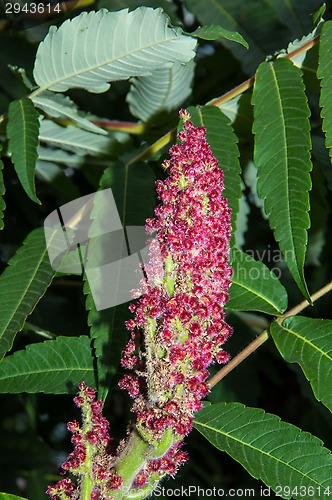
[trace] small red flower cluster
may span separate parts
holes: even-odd
[[[137,415],[137,428],[144,438],[152,441],[160,439],[165,431],[171,427],[174,431],[174,443],[178,443],[191,431],[194,412],[202,407],[201,401],[208,393],[207,378],[209,374],[207,369],[211,363],[226,363],[230,356],[221,348],[233,330],[225,323],[223,307],[228,298],[227,292],[231,282],[231,268],[229,264],[230,212],[227,201],[222,195],[223,187],[223,173],[206,140],[206,131],[204,127],[195,128],[187,111],[180,111],[185,129],[178,134],[179,143],[170,149],[171,158],[162,165],[170,171],[166,181],[157,181],[158,196],[162,203],[155,210],[156,217],[147,221],[146,228],[148,233],[156,232],[156,237],[150,247],[150,260],[145,273],[149,278],[143,281],[141,290],[134,292],[136,297],[141,294],[137,302],[129,308],[136,316],[125,324],[131,332],[131,338],[123,352],[122,367],[137,371],[124,376],[119,385],[135,399],[133,410]],[[136,478],[136,483],[142,483],[142,478],[150,475],[151,471],[174,474],[185,458],[176,445],[177,451],[150,463]],[[144,339],[144,349],[139,339],[142,334]]]
[[[109,463],[102,463],[100,459],[101,452],[106,450],[110,442],[109,433],[109,422],[102,414],[102,402],[96,399],[96,391],[88,386],[82,381],[79,385],[79,393],[74,399],[76,406],[80,408],[82,412],[82,426],[75,420],[67,423],[67,429],[73,434],[71,440],[74,445],[74,450],[69,455],[67,459],[60,467],[60,473],[64,474],[68,472],[81,477],[90,473],[94,488],[90,496],[94,500],[99,500],[105,496],[101,496],[101,491],[109,491],[120,488],[122,482],[122,478],[113,474]],[[75,483],[69,479],[65,479],[59,481],[56,485],[48,487],[47,492],[50,496],[52,500],[63,500],[72,499],[76,489]]]

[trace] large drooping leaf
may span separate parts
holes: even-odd
[[[265,200],[265,211],[291,274],[304,296],[310,301],[303,271],[307,241],[307,230],[310,226],[309,211],[309,191],[311,187],[310,172],[312,168],[310,157],[311,142],[309,117],[310,113],[301,76],[301,70],[294,66],[290,60],[280,59],[273,63],[265,62],[260,65],[256,77],[252,101],[254,106],[254,125],[255,141],[254,160],[258,170],[257,190],[259,197]]]
[[[35,109],[33,104],[30,99],[25,98],[20,100],[11,102],[9,107],[8,116],[7,133],[9,141],[8,146],[8,150],[11,156],[16,172],[23,187],[29,197],[35,202],[40,203],[36,195],[34,180],[36,162],[37,160],[38,135],[39,127],[38,113]]]
[[[181,28],[168,28],[168,18],[161,9],[141,7],[129,13],[127,9],[116,12],[109,12],[104,9],[97,12],[85,12],[74,18],[63,23],[58,29],[52,25],[47,36],[38,48],[34,70],[34,78],[41,89],[37,90],[37,94],[46,89],[63,92],[70,88],[83,88],[89,91],[98,93],[108,90],[111,81],[127,79],[134,76],[145,76],[158,69],[170,67],[174,62],[186,63],[193,58],[196,40],[182,34]]]
[[[326,492],[331,487],[332,479],[332,456],[330,451],[323,447],[323,442],[319,439],[290,424],[281,421],[279,417],[265,412],[261,409],[246,407],[239,403],[219,403],[205,408],[196,415],[194,423],[195,428],[220,450],[224,451],[241,464],[253,477],[261,480],[283,499],[300,498],[304,500],[315,498],[319,498],[317,491]]]
[[[199,108],[189,108],[188,110],[192,115],[192,119],[196,127],[201,125],[206,127],[206,137],[209,144],[214,155],[219,161],[219,167],[224,171],[224,184],[225,188],[223,194],[228,200],[229,205],[232,210],[231,218],[233,233],[236,229],[236,219],[239,208],[239,201],[242,195],[240,174],[241,170],[239,159],[239,151],[237,145],[237,138],[234,132],[229,119],[221,112],[219,108],[211,106],[206,106]]]
[[[155,71],[149,76],[145,76],[132,79],[132,85],[126,99],[129,104],[131,113],[145,122],[156,113],[164,110],[169,111],[180,107],[190,94],[194,72],[194,61],[185,64],[175,63],[172,67],[165,69],[160,69]]]
[[[76,104],[67,96],[60,94],[55,94],[45,91],[42,96],[33,97],[32,99],[36,107],[42,110],[51,117],[56,118],[66,118],[73,122],[83,129],[92,132],[104,135],[108,133],[103,129],[97,126],[79,113]]]
[[[84,152],[90,155],[108,155],[112,152],[112,148],[116,145],[116,141],[112,137],[95,134],[71,125],[64,127],[55,123],[51,120],[43,119],[40,126],[40,133],[39,137],[41,143],[46,143],[52,146],[72,151],[78,154]]]
[[[7,267],[0,277],[0,302],[1,306],[0,325],[0,361],[6,352],[11,349],[15,335],[23,328],[27,316],[31,313],[51,282],[55,272],[50,265],[45,240],[43,228],[38,228],[30,233],[24,241],[22,246],[10,260]]]
[[[40,343],[28,345],[25,349],[6,357],[0,365],[0,393],[37,393],[41,392],[55,394],[76,392],[78,383],[84,380],[88,386],[95,386],[93,359],[90,339],[86,336],[79,337],[59,337],[55,340],[50,340]]]
[[[152,215],[155,204],[155,177],[149,166],[142,163],[129,164],[129,159],[112,164],[105,171],[101,179],[100,186],[102,190],[111,189],[117,206],[117,212],[113,217],[118,217],[120,226],[124,227],[124,231],[116,230],[107,237],[91,237],[87,257],[86,267],[91,272],[85,278],[86,308],[88,312],[88,323],[90,327],[90,335],[94,342],[94,350],[97,360],[98,394],[100,398],[105,399],[110,387],[110,379],[115,372],[119,364],[120,355],[127,339],[127,331],[124,322],[132,317],[128,307],[128,302],[131,298],[130,290],[139,286],[137,275],[139,264],[138,256],[145,246],[146,234],[144,228],[145,220]],[[103,295],[113,301],[114,296],[121,296],[123,300],[106,309],[97,310],[95,298],[91,292],[92,285],[94,290],[102,289]],[[102,203],[95,203],[91,215],[92,222],[90,234],[94,234],[97,217],[103,221],[105,216],[103,212],[105,208]],[[118,273],[112,281],[108,279],[105,270],[102,266],[118,260],[123,257],[123,267],[118,267]],[[131,255],[137,257],[136,263],[125,259]],[[111,257],[112,253],[118,255],[115,259]],[[127,271],[121,274],[123,268]],[[113,250],[113,241],[116,248]]]
[[[326,137],[326,145],[329,150],[330,157],[332,158],[332,62],[331,55],[332,33],[332,20],[324,23],[321,34],[319,56],[318,76],[321,80],[321,86],[320,105],[322,109],[321,113],[323,120],[323,127]]]
[[[263,262],[257,261],[249,255],[235,248],[231,249],[231,262],[233,270],[232,283],[229,292],[230,298],[226,305],[228,309],[240,311],[248,311],[250,310],[263,312],[267,314],[278,315],[283,313],[287,306],[287,292],[276,276]]]
[[[239,44],[226,40],[222,40],[222,44],[228,48],[241,63],[245,71],[250,74],[254,72],[260,62],[264,60],[267,54],[273,54],[276,50],[284,48],[289,41],[289,34],[280,23],[278,19],[274,8],[267,3],[266,0],[252,0],[245,2],[242,0],[186,0],[186,5],[189,11],[195,15],[201,25],[219,25],[227,30],[240,33],[249,45],[249,51]]]
[[[4,227],[3,216],[4,218],[4,213],[3,213],[6,207],[3,197],[5,193],[5,189],[2,172],[3,166],[4,166],[2,161],[0,159],[0,229],[1,231]]]
[[[296,316],[285,319],[280,325],[275,322],[271,325],[271,333],[274,341],[279,351],[285,360],[290,363],[298,363],[301,367],[306,377],[310,383],[317,400],[322,402],[332,413],[332,320],[317,319]]]

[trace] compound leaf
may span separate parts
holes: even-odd
[[[309,109],[300,70],[287,59],[279,59],[273,63],[265,62],[260,65],[257,72],[253,96],[255,145],[254,160],[258,170],[257,193],[264,201],[265,211],[291,274],[306,299],[310,300],[304,276],[304,264],[307,241],[307,230],[310,226],[309,211],[309,191],[311,187],[310,172],[312,168],[310,157],[311,142],[310,137]]]
[[[38,93],[47,89],[62,92],[72,88],[82,88],[95,93],[105,92],[110,86],[109,81],[124,80],[134,76],[145,76],[158,69],[171,67],[174,62],[186,63],[193,58],[196,40],[183,34],[180,28],[168,28],[168,18],[161,9],[155,9],[140,7],[130,13],[127,9],[116,12],[109,12],[104,9],[97,12],[84,12],[71,20],[65,21],[58,29],[52,26],[44,41],[40,44],[37,52],[33,76],[40,87]]]
[[[11,155],[15,170],[22,185],[28,196],[35,202],[41,204],[36,195],[34,180],[37,155],[39,124],[39,115],[30,99],[26,98],[20,100],[11,102],[9,107],[8,116],[7,133],[9,141],[8,146],[8,150]]]
[[[41,392],[55,394],[76,392],[78,383],[84,380],[88,386],[95,386],[93,360],[90,343],[90,339],[86,336],[79,337],[60,337],[40,343],[28,345],[25,349],[6,357],[0,365],[0,393],[37,393]]]
[[[312,387],[316,399],[322,402],[332,413],[332,321],[324,319],[316,319],[298,316],[286,318],[280,325],[276,322],[271,325],[271,333],[274,341],[280,353],[285,360],[290,363],[298,363],[301,367],[306,377],[309,381]]]
[[[224,451],[241,464],[253,477],[261,480],[281,497],[285,499],[298,498],[305,500],[315,497],[315,493],[331,487],[332,479],[332,456],[330,451],[323,447],[323,442],[319,439],[290,424],[281,421],[279,417],[266,413],[261,409],[246,407],[239,403],[219,403],[205,408],[198,413],[194,422],[194,427],[217,448]]]

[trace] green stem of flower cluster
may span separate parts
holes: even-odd
[[[133,483],[137,475],[144,467],[148,460],[164,455],[174,443],[173,434],[173,430],[168,429],[161,440],[157,442],[150,443],[143,439],[137,431],[133,430],[129,438],[127,446],[120,455],[115,465],[116,474],[122,477],[123,481],[120,489],[111,493],[114,500],[135,499],[142,499],[147,497],[155,488],[158,481],[158,477],[153,477],[151,481],[145,487],[137,489],[133,488]]]
[[[86,456],[85,465],[87,472],[84,476],[82,480],[81,487],[80,500],[91,500],[91,494],[93,486],[93,482],[91,478],[92,462],[92,447],[88,442],[86,445]]]

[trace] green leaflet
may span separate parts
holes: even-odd
[[[105,170],[100,182],[100,189],[106,189],[111,188],[114,196],[121,222],[130,240],[130,226],[139,226],[142,241],[140,249],[129,248],[129,254],[134,253],[144,248],[147,237],[144,230],[145,219],[152,215],[155,204],[154,177],[153,171],[145,164],[139,163],[129,164],[129,160],[115,163]],[[88,323],[91,328],[90,335],[94,342],[94,348],[97,361],[98,383],[98,396],[105,401],[110,385],[110,377],[114,374],[119,363],[121,352],[127,339],[127,331],[125,325],[125,321],[131,318],[127,303],[121,303],[113,307],[97,311],[87,280],[83,290],[86,295],[86,308],[88,312]],[[128,302],[131,298],[129,291],[136,286],[131,283],[103,283],[103,271],[100,267],[101,262],[107,264],[111,261],[108,251],[108,242],[105,248],[105,238],[90,238],[89,245],[89,257],[87,263],[94,268],[93,279],[100,282],[103,289],[107,288],[107,293],[113,294],[123,287],[128,291]],[[128,254],[128,248],[122,248],[119,253],[125,258]],[[118,241],[123,236],[116,230],[113,237]],[[94,207],[91,218],[97,217],[98,213]],[[93,261],[100,264],[93,266]],[[92,232],[95,227],[92,221]]]
[[[44,232],[42,228],[38,228],[31,232],[24,241],[22,245],[14,256],[10,260],[7,267],[0,277],[0,302],[1,306],[0,327],[0,361],[5,353],[11,349],[16,333],[22,330],[27,316],[31,313],[51,282],[55,272],[51,267],[49,260],[45,242]]]
[[[280,353],[285,360],[290,363],[298,363],[301,367],[306,377],[309,381],[312,387],[316,399],[322,402],[332,413],[332,321],[323,319],[315,319],[298,316],[285,319],[281,325],[274,323],[271,326],[271,333],[274,341]]]
[[[169,67],[176,61],[185,63],[193,59],[196,40],[182,34],[181,28],[168,28],[168,18],[161,9],[140,7],[133,11],[123,10],[116,12],[109,12],[104,9],[97,12],[84,12],[71,20],[65,21],[58,29],[52,25],[44,41],[40,44],[37,52],[34,70],[34,78],[41,89],[36,90],[36,95],[47,89],[62,92],[72,88],[83,88],[91,92],[100,93],[109,89],[111,81],[128,79],[134,76],[145,76],[157,69]]]
[[[205,26],[197,28],[195,31],[190,33],[190,36],[192,36],[206,40],[214,40],[222,38],[238,43],[242,45],[246,48],[249,48],[248,44],[240,34],[236,32],[227,30],[221,26],[215,25]]]
[[[43,119],[40,128],[40,134],[39,138],[41,143],[46,143],[54,147],[72,151],[79,154],[85,153],[94,156],[108,156],[117,143],[111,136],[98,135],[79,128],[75,126],[71,125],[64,127],[57,124],[50,120]]]
[[[320,80],[321,78],[321,86],[320,105],[322,109],[321,114],[323,121],[323,131],[325,132],[326,140],[326,146],[329,150],[330,157],[332,158],[332,62],[331,55],[332,33],[332,21],[328,21],[323,24],[320,41],[319,58],[319,62],[317,75]]]
[[[132,84],[129,92],[126,97],[131,113],[145,122],[157,112],[166,111],[170,111],[179,107],[187,99],[191,92],[192,81],[194,74],[194,62],[190,61],[186,64],[174,63],[171,68],[155,70],[151,75],[132,79]]]
[[[273,272],[268,269],[262,262],[254,260],[250,255],[233,248],[231,251],[231,262],[233,269],[232,284],[229,291],[230,298],[226,305],[227,309],[242,311],[260,311],[267,314],[276,315],[282,314],[287,307],[287,292]]]
[[[67,118],[75,124],[76,124],[83,129],[88,131],[103,135],[107,135],[107,132],[103,129],[97,126],[84,116],[82,112],[79,112],[77,105],[67,96],[60,94],[55,94],[45,91],[42,96],[34,97],[32,99],[36,107],[43,110],[47,115],[56,118]]]
[[[79,382],[83,380],[90,386],[95,386],[93,360],[89,338],[85,336],[79,337],[59,337],[55,340],[50,340],[40,343],[28,345],[25,349],[6,357],[0,365],[0,393],[37,393],[41,392],[50,394],[75,393]]]
[[[195,428],[220,450],[224,451],[237,461],[254,477],[261,480],[282,498],[298,498],[305,499],[320,498],[319,491],[323,494],[326,488],[331,487],[332,481],[332,456],[330,451],[323,447],[322,441],[292,425],[281,421],[277,416],[266,413],[260,409],[246,407],[239,403],[219,403],[205,408],[198,413],[194,422]],[[297,496],[291,493],[295,487],[299,488]],[[288,491],[285,487],[291,487]]]
[[[307,230],[310,226],[309,211],[309,191],[311,187],[310,172],[312,168],[310,157],[311,142],[309,118],[310,114],[300,70],[288,60],[280,59],[272,63],[264,62],[259,66],[256,76],[252,101],[254,106],[254,125],[255,141],[254,160],[258,170],[257,190],[259,197],[265,200],[265,211],[291,274],[306,299],[310,300],[304,276],[304,264],[307,241]]]
[[[4,166],[2,161],[0,159],[0,229],[1,231],[4,227],[4,220],[3,222],[4,213],[3,213],[6,207],[3,197],[5,193],[5,188],[3,179],[2,170]]]
[[[239,159],[239,151],[237,145],[237,138],[234,132],[229,119],[222,112],[219,108],[211,106],[205,106],[200,108],[195,108],[191,107],[187,110],[191,113],[195,126],[202,126],[206,127],[206,137],[212,151],[224,173],[224,184],[225,188],[223,194],[228,200],[229,205],[232,209],[231,220],[234,235],[236,228],[236,220],[239,209],[239,201],[242,195],[240,174],[241,170]]]
[[[39,115],[30,99],[25,98],[20,100],[11,102],[9,107],[8,116],[7,133],[9,141],[8,146],[8,150],[11,156],[16,172],[21,183],[28,196],[36,203],[41,203],[36,196],[35,184],[34,183],[35,169],[37,158],[39,123],[38,117]]]

